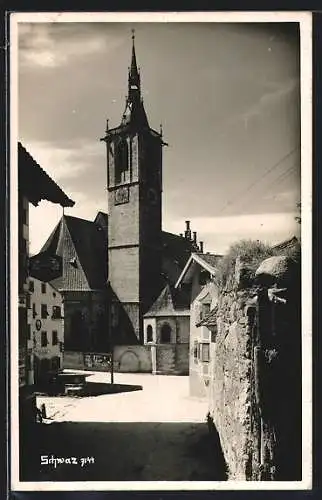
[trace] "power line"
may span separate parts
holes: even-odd
[[[288,169],[277,177],[277,178],[273,180],[273,182],[268,185],[268,186],[264,189],[269,190],[276,184],[279,183],[279,184],[283,182],[291,173],[297,169],[297,165],[294,165]],[[244,207],[245,205],[245,203],[243,203],[240,208],[240,209]],[[276,195],[271,199],[275,199],[277,195]]]
[[[283,157],[276,163],[271,167],[260,177],[254,181],[244,190],[243,190],[238,194],[235,196],[240,199],[236,201],[238,201],[263,179],[267,177],[269,173],[273,171],[279,166],[289,157],[297,150],[300,148],[296,147],[288,153]],[[224,206],[218,214],[218,215],[225,211],[228,206],[232,206],[236,204],[236,202],[232,202],[230,199]]]

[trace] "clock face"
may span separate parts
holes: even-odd
[[[121,204],[128,203],[129,201],[129,190],[128,186],[122,186],[115,191],[115,204]]]

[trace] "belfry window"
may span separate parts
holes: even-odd
[[[126,174],[129,168],[129,157],[128,144],[126,139],[122,138],[115,146],[115,183],[118,184],[126,181]]]

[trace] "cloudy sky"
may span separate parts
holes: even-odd
[[[293,235],[299,229],[294,220],[296,204],[300,199],[299,39],[296,24],[156,23],[55,23],[19,23],[18,79],[19,138],[30,153],[76,203],[68,214],[92,220],[99,210],[108,211],[106,191],[106,160],[104,144],[98,140],[104,135],[106,117],[112,127],[119,124],[124,108],[127,89],[127,75],[131,52],[131,28],[136,29],[136,50],[145,105],[151,127],[158,129],[162,122],[164,138],[170,145],[164,151],[163,229],[177,233],[184,231],[184,220],[189,219],[200,240],[204,240],[206,251],[223,252],[230,243],[242,238],[260,239],[269,242],[277,242]],[[38,251],[62,215],[62,208],[43,201],[37,208],[31,208],[30,251]]]

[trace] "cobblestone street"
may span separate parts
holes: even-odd
[[[210,440],[206,422],[207,402],[188,398],[188,377],[160,376],[137,374],[115,374],[115,384],[119,387],[142,386],[141,390],[81,398],[63,397],[38,397],[37,404],[45,403],[47,414],[46,423],[39,425],[38,443],[28,461],[28,472],[23,475],[22,480],[49,481],[133,481],[148,480],[152,481],[217,480],[225,480],[222,457],[217,445]],[[60,463],[55,462],[41,465],[41,455],[65,458],[75,457],[78,464]],[[110,374],[105,373],[95,373],[87,378],[87,382],[108,383]],[[82,464],[87,457],[87,463]]]

